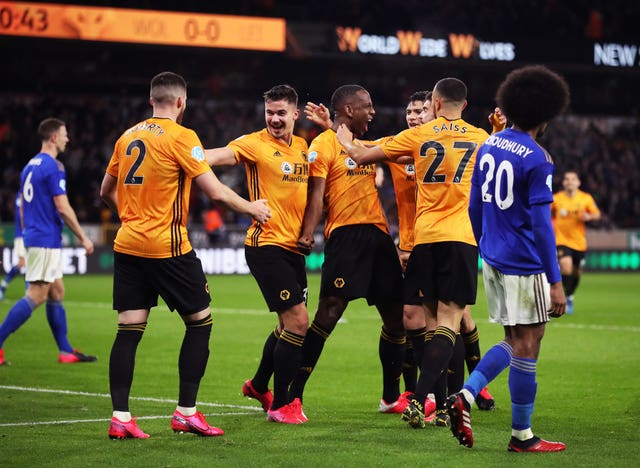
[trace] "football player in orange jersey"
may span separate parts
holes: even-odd
[[[432,96],[432,105],[436,119],[428,124],[403,131],[380,146],[367,148],[353,142],[351,132],[344,126],[338,127],[338,138],[354,160],[363,165],[388,158],[396,160],[409,154],[414,159],[418,184],[417,207],[413,250],[408,262],[405,286],[405,296],[421,292],[429,314],[438,321],[433,337],[425,348],[418,385],[402,417],[413,427],[424,427],[424,404],[427,393],[433,390],[439,377],[449,364],[465,307],[475,303],[477,287],[477,264],[478,252],[467,211],[471,174],[477,148],[489,136],[486,132],[463,121],[461,115],[466,105],[467,85],[455,78],[445,78],[436,83]]]
[[[398,254],[401,265],[404,271],[412,247],[413,239],[413,227],[415,215],[415,173],[413,163],[405,164],[398,164],[389,162],[388,166],[392,179],[394,189],[398,221]],[[427,329],[421,300],[416,297],[416,304],[403,304],[403,321],[407,333],[406,352],[402,370],[405,387],[405,396],[413,392],[417,381],[417,372],[419,365],[415,357],[422,355]],[[431,92],[419,91],[411,95],[405,111],[405,118],[409,129],[422,123],[420,119],[424,109],[430,104]],[[328,109],[322,104],[308,102],[305,107],[305,113],[308,119],[325,129],[331,128],[333,124]],[[384,171],[381,165],[377,165],[376,186],[380,187],[384,180]],[[386,138],[384,137],[368,143],[381,144]],[[443,409],[446,395],[443,389],[442,396]]]
[[[434,425],[448,426],[448,417],[445,405],[448,387],[450,391],[458,391],[464,381],[464,360],[471,374],[481,357],[478,331],[468,305],[464,310],[460,331],[456,338],[455,350],[447,374],[440,379],[435,390],[436,405],[433,400],[427,399],[425,403],[425,421],[433,421]],[[403,375],[405,382],[405,397],[414,391],[417,377],[417,369],[420,365],[425,342],[431,340],[436,327],[436,319],[425,313],[421,298],[406,298],[403,310],[403,321],[407,335],[407,350],[403,367]],[[392,177],[400,226],[398,252],[401,264],[404,270],[413,245],[413,231],[416,208],[415,193],[415,170],[413,164],[400,164],[382,161],[388,163]],[[406,110],[407,127],[411,128],[432,121],[435,117],[431,103],[432,95],[431,91],[414,92],[410,97]],[[328,109],[322,104],[308,102],[305,107],[305,113],[308,119],[326,129],[333,125]],[[485,387],[478,395],[476,402],[480,410],[494,410],[495,400]],[[498,107],[488,117],[494,133],[505,128],[507,120]],[[370,143],[381,144],[389,137],[384,137]],[[376,179],[376,186],[380,185]]]
[[[383,412],[402,412],[407,400],[400,398],[399,384],[406,340],[402,320],[402,274],[394,243],[390,236],[375,185],[375,165],[358,165],[348,155],[336,138],[335,129],[341,124],[347,125],[356,135],[364,135],[375,113],[370,94],[360,85],[344,85],[335,90],[330,101],[335,121],[332,128],[318,135],[310,145],[309,159],[310,164],[309,194],[298,245],[302,252],[309,253],[314,245],[313,232],[324,211],[326,215],[324,230],[326,240],[318,308],[303,343],[303,363],[291,386],[293,395],[301,398],[307,381],[319,358],[326,340],[334,329],[350,301],[357,298],[366,298],[369,305],[375,305],[383,321],[379,342],[379,354],[383,371],[383,389],[379,409]]]
[[[579,189],[581,183],[577,171],[566,171],[563,176],[562,186],[563,190],[556,192],[551,207],[556,239],[557,251],[564,289],[567,300],[566,314],[573,314],[573,296],[578,286],[582,270],[582,266],[587,248],[586,231],[585,223],[601,219],[601,213],[591,195]]]
[[[301,227],[307,196],[307,185],[309,169],[307,142],[293,134],[295,122],[299,115],[297,93],[290,85],[277,85],[264,93],[266,128],[240,137],[223,147],[205,150],[208,163],[214,166],[244,164],[251,199],[267,197],[272,211],[272,218],[268,224],[253,223],[248,230],[245,243],[246,261],[261,290],[269,309],[278,314],[278,323],[275,330],[270,333],[264,345],[260,364],[253,378],[244,383],[242,391],[245,396],[259,400],[271,421],[288,424],[299,424],[306,421],[300,401],[289,396],[289,386],[300,364],[303,341],[308,328],[307,295],[307,282],[304,257],[297,248],[297,240]],[[274,377],[274,393],[267,389],[272,373]]]
[[[114,277],[113,308],[118,311],[118,329],[110,355],[109,376],[113,413],[108,435],[114,439],[150,437],[138,427],[129,410],[129,395],[134,373],[136,350],[145,330],[151,307],[157,306],[158,296],[162,297],[171,311],[177,310],[186,327],[178,361],[179,375],[179,391],[178,404],[171,420],[171,428],[177,432],[189,432],[204,436],[222,436],[223,431],[208,424],[203,414],[196,410],[196,398],[209,356],[209,342],[212,326],[209,288],[201,264],[189,242],[187,224],[191,183],[195,182],[206,196],[236,211],[249,214],[259,223],[266,223],[271,215],[265,199],[248,202],[219,181],[206,162],[201,143],[195,132],[181,125],[187,102],[186,82],[181,76],[171,72],[163,72],[151,79],[150,100],[154,114],[125,131],[116,143],[101,186],[100,195],[104,202],[118,214],[122,223],[114,241]]]

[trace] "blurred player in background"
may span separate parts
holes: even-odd
[[[300,400],[289,396],[289,386],[301,362],[302,345],[309,324],[307,308],[307,283],[305,259],[296,246],[306,205],[309,168],[307,143],[300,137],[293,135],[294,125],[299,115],[297,91],[289,85],[277,85],[264,93],[266,129],[244,135],[229,143],[226,147],[205,150],[207,161],[212,166],[244,164],[246,170],[250,199],[267,198],[272,212],[272,219],[265,225],[255,222],[248,229],[245,244],[245,257],[250,270],[259,285],[269,310],[277,313],[278,323],[265,342],[260,363],[254,377],[243,384],[242,391],[245,396],[259,400],[270,421],[288,424],[306,423]],[[268,387],[272,373],[274,377],[274,390],[273,395]]]
[[[195,132],[181,125],[187,102],[186,82],[181,76],[171,72],[163,72],[151,79],[150,100],[154,115],[128,129],[117,141],[100,190],[101,198],[113,211],[117,212],[122,223],[114,242],[114,273],[113,306],[118,312],[118,329],[110,355],[109,376],[113,413],[108,432],[110,439],[149,438],[138,426],[129,411],[129,395],[133,377],[137,347],[145,330],[151,307],[157,306],[158,294],[162,297],[171,311],[177,310],[186,328],[178,360],[179,378],[178,404],[171,420],[171,428],[176,432],[190,432],[202,436],[218,436],[225,433],[220,429],[209,425],[203,414],[196,409],[196,399],[209,357],[209,341],[212,328],[209,288],[201,264],[190,244],[187,229],[190,190],[192,179],[208,198],[238,212],[249,214],[260,223],[268,222],[270,211],[265,200],[247,201],[219,181],[206,162],[201,143]]]
[[[585,223],[601,219],[601,213],[591,195],[579,189],[581,182],[576,171],[566,171],[563,176],[562,185],[564,189],[554,194],[551,208],[556,238],[557,252],[565,295],[567,296],[566,314],[573,314],[573,296],[579,283],[587,247]]]
[[[21,173],[20,198],[20,209],[16,215],[22,219],[22,235],[26,252],[26,265],[25,280],[29,283],[25,296],[10,309],[6,318],[0,326],[0,365],[5,364],[3,345],[8,336],[17,330],[32,314],[39,305],[46,301],[46,315],[59,350],[58,359],[60,363],[96,362],[97,357],[84,354],[72,347],[67,336],[67,325],[66,312],[62,304],[64,296],[64,287],[61,261],[62,249],[62,228],[65,223],[80,241],[89,256],[95,247],[78,222],[75,212],[69,203],[66,190],[66,173],[63,165],[57,158],[65,149],[69,140],[65,123],[59,119],[47,118],[40,123],[38,131],[42,144],[40,152],[29,161]]]
[[[14,223],[14,239],[13,252],[14,258],[17,257],[17,261],[6,274],[4,278],[0,282],[0,300],[4,298],[6,290],[10,282],[21,272],[25,265],[25,261],[26,251],[24,247],[24,241],[22,235],[21,205],[22,201],[21,194],[17,193],[15,198]]]

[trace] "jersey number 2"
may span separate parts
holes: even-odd
[[[140,175],[135,175],[136,171],[138,170],[144,159],[146,154],[146,148],[142,140],[133,140],[128,146],[126,152],[126,156],[132,156],[134,149],[138,148],[138,155],[126,176],[124,182],[127,185],[142,185],[144,177]]]

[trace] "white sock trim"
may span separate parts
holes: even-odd
[[[533,438],[534,436],[530,427],[529,428],[522,430],[520,430],[512,429],[512,436],[522,441],[524,441]]]
[[[177,406],[176,408],[182,415],[187,416],[191,416],[195,415],[196,411],[196,407],[185,407]]]
[[[468,390],[464,388],[461,391],[462,395],[470,406],[472,406],[475,399],[474,398],[472,393]]]
[[[129,412],[117,411],[113,411],[113,412],[112,416],[115,417],[122,422],[129,422],[132,418],[131,413]]]

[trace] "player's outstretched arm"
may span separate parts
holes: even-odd
[[[271,212],[266,199],[261,199],[251,202],[241,197],[229,187],[221,183],[212,171],[209,171],[193,179],[200,188],[212,201],[221,203],[234,211],[242,213],[248,214],[260,224],[266,223],[271,218]]]
[[[336,132],[336,135],[340,143],[345,149],[351,158],[358,164],[370,164],[384,161],[387,159],[380,146],[375,146],[367,147],[357,144],[353,140],[353,135],[352,133],[345,124],[340,124]]]
[[[307,203],[305,209],[301,231],[298,241],[298,249],[305,255],[309,255],[314,245],[314,238],[313,234],[316,227],[320,221],[322,214],[324,194],[326,185],[326,181],[324,178],[311,176],[308,181],[308,188]]]
[[[238,162],[232,149],[228,147],[221,147],[217,148],[213,148],[204,150],[205,157],[208,165],[213,167],[216,166],[232,166],[237,164]]]

